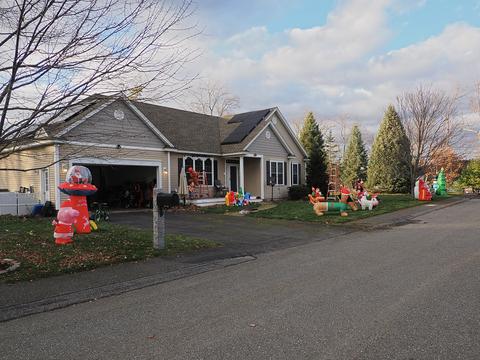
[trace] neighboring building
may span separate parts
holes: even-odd
[[[215,117],[121,98],[91,96],[81,105],[71,108],[68,114],[43,129],[41,138],[0,162],[0,167],[25,169],[47,167],[43,169],[24,172],[10,171],[0,171],[0,188],[16,191],[21,187],[33,188],[41,203],[48,200],[55,203],[58,208],[63,197],[57,189],[58,184],[63,181],[67,169],[74,164],[83,164],[91,169],[94,183],[100,190],[98,196],[101,201],[118,201],[129,194],[125,194],[126,186],[156,182],[162,191],[169,192],[178,189],[179,173],[183,167],[205,172],[209,197],[215,197],[214,184],[216,179],[224,186],[234,191],[240,188],[262,199],[271,197],[270,177],[275,177],[274,198],[286,197],[288,186],[304,183],[304,162],[307,155],[278,108],[268,109],[238,114],[228,118]]]

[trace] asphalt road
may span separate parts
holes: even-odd
[[[0,358],[11,359],[403,359],[480,359],[480,246],[479,229],[480,200],[472,200],[424,215],[414,223],[383,230],[355,233],[258,255],[257,260],[96,301],[23,318],[0,324]]]

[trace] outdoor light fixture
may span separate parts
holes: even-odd
[[[62,165],[61,163],[61,171],[62,173],[66,173],[68,171],[68,167],[67,164],[63,163]]]
[[[164,175],[168,175],[168,171],[166,167],[163,168],[163,173]]]

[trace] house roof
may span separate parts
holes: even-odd
[[[191,152],[225,154],[242,152],[246,147],[264,127],[262,123],[275,108],[259,110],[237,114],[229,118],[213,116],[137,101],[124,100],[127,104],[135,108],[173,145],[177,149]],[[113,98],[97,97],[92,96],[89,101],[85,101],[84,106],[79,106],[72,110],[68,116],[45,127],[47,134],[52,137],[57,137],[68,132],[70,127],[91,111],[98,109]]]
[[[233,144],[237,144],[242,142],[259,124],[270,113],[270,109],[265,109],[263,110],[253,111],[234,115],[227,123],[229,125],[236,125],[234,129],[222,140],[222,145]]]

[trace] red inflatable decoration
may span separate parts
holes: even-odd
[[[75,212],[68,211],[69,215],[66,217],[69,219],[75,214],[73,217],[73,224],[77,233],[81,234],[90,233],[91,231],[88,208],[87,204],[86,197],[95,193],[98,189],[93,185],[91,183],[92,177],[89,169],[83,166],[75,165],[68,170],[66,177],[66,181],[58,186],[59,190],[69,196],[69,200],[62,203],[59,213],[57,226],[61,225],[66,228],[58,233],[64,232],[70,234],[69,229],[64,225],[68,222],[59,218],[68,212],[61,209],[71,209]],[[57,240],[63,237],[55,235],[57,245],[58,244],[64,244],[72,241],[59,241]],[[55,230],[55,234],[57,234],[57,227]]]

